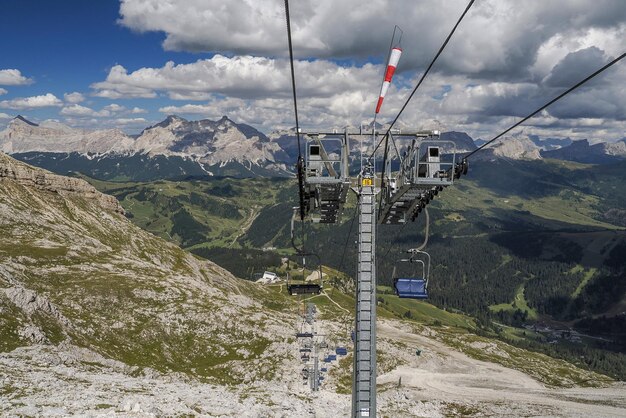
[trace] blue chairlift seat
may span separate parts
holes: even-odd
[[[347,348],[343,347],[337,347],[335,351],[337,355],[343,356],[347,355]]]
[[[422,278],[394,278],[394,287],[396,295],[402,298],[423,299],[427,299],[428,295],[426,287],[426,280]]]
[[[337,360],[337,356],[333,354],[329,354],[331,355],[328,355],[328,358],[332,361],[333,361]]]
[[[322,372],[327,372],[327,368],[323,367],[319,370]]]

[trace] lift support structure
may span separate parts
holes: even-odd
[[[363,170],[357,192],[359,197],[358,210],[359,221],[358,240],[358,264],[356,290],[356,309],[354,341],[352,408],[352,417],[375,417],[376,413],[376,279],[375,252],[376,212],[376,192],[373,169],[370,167]]]
[[[395,156],[388,158],[389,146],[387,140],[383,164],[382,177],[377,179],[375,174],[376,160],[362,164],[357,184],[351,189],[358,195],[358,259],[355,301],[355,318],[352,399],[352,418],[376,417],[376,379],[377,375],[376,352],[376,229],[379,224],[404,224],[415,220],[424,207],[444,188],[452,184],[459,168],[455,160],[455,147],[453,142],[440,140],[438,131],[401,132],[395,131],[390,137],[395,149]],[[351,182],[349,174],[349,138],[354,137],[370,137],[376,143],[377,133],[372,130],[366,131],[362,129],[358,132],[326,132],[304,133],[306,140],[305,197],[307,218],[316,223],[339,223]],[[402,139],[409,139],[409,144],[398,148],[392,135]],[[377,211],[377,196],[380,192],[380,209]]]

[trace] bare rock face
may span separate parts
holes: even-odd
[[[70,323],[59,311],[56,306],[43,296],[31,290],[17,286],[4,289],[4,292],[7,298],[27,315],[31,315],[37,313],[42,313],[51,316],[64,326],[69,327]]]
[[[626,140],[622,140],[614,143],[609,143],[603,144],[604,152],[608,155],[615,156],[626,157]]]
[[[231,162],[262,165],[278,163],[288,158],[282,148],[275,142],[271,142],[263,133],[248,125],[236,123],[225,117],[217,121],[207,120],[191,121],[172,115],[166,118],[163,122],[145,129],[137,139],[134,146],[137,152],[146,153],[151,156],[162,155],[191,156],[201,162],[209,165],[224,164]]]
[[[498,157],[502,157],[520,160],[534,160],[541,159],[540,148],[536,145],[526,136],[514,136],[512,137],[505,137],[487,148],[492,150],[492,155]]]
[[[57,122],[47,121],[39,125],[29,121],[19,115],[10,122],[6,130],[0,132],[0,151],[7,153],[44,152],[64,153],[68,152],[91,153],[105,153],[109,152],[126,153],[132,151],[134,140],[119,129],[111,129],[90,131],[75,129]]]
[[[70,193],[75,193],[81,195],[86,198],[96,200],[101,206],[107,210],[122,214],[124,214],[124,210],[115,197],[104,194],[98,191],[92,186],[84,180],[54,174],[42,169],[36,168],[24,163],[18,161],[4,154],[0,153],[0,182],[4,179],[11,179],[23,185],[32,186],[44,190],[61,194]]]

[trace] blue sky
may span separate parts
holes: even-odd
[[[172,113],[191,119],[229,117],[236,121],[252,124],[264,131],[293,126],[283,6],[283,0],[109,0],[3,1],[0,17],[0,128],[20,113],[35,121],[54,119],[74,127],[93,129],[117,127],[134,133]],[[401,125],[464,131],[475,137],[488,137],[626,50],[626,9],[622,0],[568,0],[553,2],[528,0],[521,9],[515,0],[477,0],[400,121]],[[334,128],[370,121],[378,94],[391,34],[396,23],[404,29],[403,54],[379,120],[391,120],[465,6],[466,0],[375,0],[365,3],[359,0],[291,0],[291,9],[301,121],[305,127]],[[530,135],[615,140],[626,136],[626,64],[622,63],[591,84],[525,125],[519,132]]]
[[[0,17],[0,48],[3,52],[0,69],[7,68],[17,69],[32,82],[23,85],[2,86],[8,92],[0,97],[0,101],[23,97],[30,97],[50,93],[61,99],[67,93],[82,92],[86,100],[80,104],[98,109],[110,105],[114,101],[89,95],[89,84],[105,78],[110,69],[119,62],[132,68],[139,68],[147,66],[159,66],[171,59],[177,62],[192,62],[207,54],[190,53],[183,51],[165,51],[161,45],[165,34],[157,32],[138,33],[118,23],[120,2],[116,0],[99,0],[95,1],[75,0],[48,1],[34,0],[3,1]],[[21,113],[35,120],[51,118],[59,119],[58,108],[42,107],[22,109],[0,109],[0,111],[12,115]],[[137,107],[148,110],[148,114],[160,117],[156,110],[165,102],[130,98],[118,103],[130,109]]]

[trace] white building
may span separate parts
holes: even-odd
[[[256,281],[257,283],[266,284],[272,284],[280,282],[281,280],[276,273],[265,271],[262,277]]]

